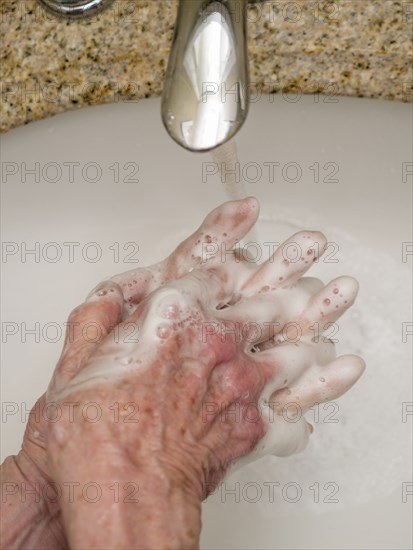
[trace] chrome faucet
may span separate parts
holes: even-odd
[[[112,4],[114,0],[38,0],[38,3],[47,11],[56,17],[70,19],[83,19],[88,17],[92,17],[100,13]]]
[[[174,34],[166,75],[162,99],[162,120],[167,131],[174,140],[185,148],[192,151],[205,151],[210,150],[224,143],[236,134],[245,120],[248,112],[248,66],[246,28],[246,8],[247,0],[180,0]],[[50,12],[62,17],[81,18],[98,13],[114,0],[37,0]]]
[[[242,125],[246,117],[248,108],[248,75],[246,29],[246,0],[180,0],[175,30],[166,76],[162,100],[162,120],[170,136],[183,147],[193,151],[206,151],[221,145],[235,135]]]

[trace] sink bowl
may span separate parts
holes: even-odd
[[[411,413],[411,336],[412,198],[412,109],[406,104],[342,97],[265,95],[251,105],[249,117],[237,139],[241,172],[247,192],[260,200],[262,216],[257,229],[260,243],[279,242],[300,228],[321,229],[330,241],[326,260],[316,265],[311,273],[325,280],[343,274],[354,275],[362,283],[358,303],[340,325],[339,352],[363,354],[369,367],[358,385],[330,409],[311,410],[309,420],[316,427],[308,449],[299,456],[281,460],[269,458],[244,469],[229,479],[204,505],[202,548],[341,549],[406,549],[412,546]],[[28,413],[36,398],[45,390],[61,350],[67,316],[97,282],[106,276],[158,261],[214,207],[227,199],[225,189],[209,154],[194,154],[181,149],[166,134],[161,124],[159,99],[100,106],[67,113],[13,130],[2,138],[2,342],[2,458],[18,451]]]

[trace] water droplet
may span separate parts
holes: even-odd
[[[325,378],[324,377],[320,377],[319,379],[321,382],[325,382]]]
[[[323,303],[327,304],[325,305],[330,305],[331,301],[331,300],[327,298],[323,300]]]

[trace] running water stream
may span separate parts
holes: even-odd
[[[240,164],[237,151],[236,143],[233,139],[210,151],[213,162],[217,165],[225,191],[229,200],[238,200],[246,197],[247,195],[240,168]],[[246,243],[250,242],[259,243],[258,234],[255,226],[250,231],[244,238],[242,242]]]

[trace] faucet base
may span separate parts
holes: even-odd
[[[60,18],[76,20],[96,16],[109,7],[115,0],[37,0],[41,7],[54,16]]]

